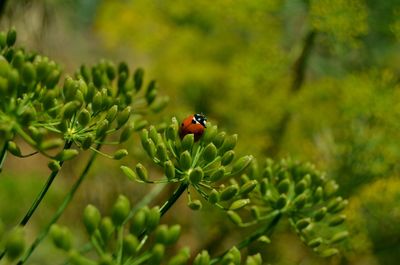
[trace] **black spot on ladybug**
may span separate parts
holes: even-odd
[[[194,124],[196,124],[196,120],[193,119],[191,123]]]

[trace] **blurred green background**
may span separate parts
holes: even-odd
[[[73,73],[81,63],[93,63],[105,58],[117,61],[123,60],[133,67],[145,67],[147,78],[157,78],[163,94],[170,96],[170,104],[160,117],[154,117],[153,121],[168,120],[173,116],[182,118],[195,112],[204,112],[211,121],[229,132],[239,134],[238,150],[258,157],[293,158],[314,163],[340,184],[340,193],[350,201],[348,213],[351,238],[343,247],[344,251],[340,256],[328,261],[317,257],[283,228],[276,234],[272,245],[266,249],[266,261],[272,264],[397,264],[400,257],[400,185],[399,174],[400,144],[400,0],[223,0],[215,1],[193,0],[69,0],[10,0],[2,2],[0,26],[4,30],[14,25],[19,33],[18,44],[40,52],[61,63],[67,73]],[[0,217],[9,225],[16,223],[44,182],[47,172],[45,159],[37,158],[20,160],[9,157],[0,179]],[[104,208],[112,203],[118,192],[123,192],[136,201],[144,194],[143,187],[124,180],[115,162],[102,159],[91,173],[92,177],[81,189],[61,222],[68,223],[80,218],[83,207],[89,202],[97,204]],[[220,251],[235,238],[235,232],[217,246],[211,242],[221,234],[218,224],[222,214],[211,209],[193,213],[182,207],[174,210],[190,217],[182,220],[173,214],[167,215],[168,221],[183,223],[185,235],[180,245],[190,245],[193,252],[207,246]],[[53,212],[86,159],[82,157],[70,163],[35,217],[35,222],[30,228],[33,235],[43,225],[40,221]],[[31,264],[42,264],[58,254],[54,248],[48,246],[41,249],[34,257]],[[133,153],[123,163],[133,163],[141,158],[139,142],[132,140],[129,147]],[[215,218],[209,218],[211,211]]]

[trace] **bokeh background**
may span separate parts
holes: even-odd
[[[156,122],[166,121],[175,116],[182,118],[194,112],[204,112],[213,123],[232,133],[239,133],[239,153],[278,159],[288,157],[314,163],[340,184],[340,194],[349,199],[348,226],[351,237],[343,246],[343,254],[330,260],[320,259],[303,245],[283,224],[274,235],[271,246],[264,247],[265,259],[269,264],[397,264],[400,257],[400,183],[399,175],[400,137],[400,0],[220,0],[216,1],[194,0],[68,0],[2,0],[0,4],[0,26],[3,31],[14,25],[18,32],[18,44],[45,54],[63,65],[65,72],[71,74],[83,63],[90,64],[105,58],[117,61],[125,60],[131,67],[144,67],[147,79],[156,78],[163,94],[170,96],[170,104],[162,114],[151,119]],[[10,226],[16,223],[26,210],[44,182],[48,173],[45,159],[38,157],[20,160],[10,156],[0,177],[0,217]],[[76,220],[81,218],[82,208],[90,202],[106,210],[121,191],[136,202],[151,188],[128,182],[118,169],[118,163],[101,158],[97,168],[93,169],[89,180],[85,183],[60,222],[72,225],[78,235],[83,229]],[[166,222],[182,223],[184,235],[179,244],[191,246],[193,253],[203,248],[209,248],[212,253],[217,253],[238,240],[240,233],[234,226],[221,223],[222,213],[206,207],[202,212],[191,212],[185,208],[185,199],[181,199],[177,208],[167,215]],[[33,238],[58,205],[85,161],[84,155],[68,163],[36,214],[27,234]],[[30,264],[61,264],[60,253],[47,242],[33,257]],[[121,163],[150,162],[143,157],[139,142],[133,138],[129,143],[131,155]]]

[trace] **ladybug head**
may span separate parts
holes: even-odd
[[[202,114],[195,114],[193,120],[197,123],[201,124],[202,126],[206,128],[206,124],[207,118]]]

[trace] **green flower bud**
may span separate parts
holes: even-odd
[[[128,74],[123,72],[119,74],[118,79],[117,85],[119,90],[120,91],[125,89],[125,92],[129,86],[126,85],[128,78]]]
[[[314,220],[317,222],[322,220],[326,215],[327,211],[327,208],[325,207],[323,207],[321,208],[315,212],[314,216]]]
[[[220,198],[219,199],[220,195],[219,192],[217,190],[213,189],[210,193],[208,197],[208,201],[212,204],[214,204],[218,202]]]
[[[6,254],[9,260],[14,260],[18,258],[23,252],[25,248],[24,234],[23,231],[22,227],[15,227],[9,234],[6,240],[5,245]]]
[[[306,228],[310,225],[311,222],[309,218],[305,218],[298,220],[296,223],[296,227],[298,230],[302,230]]]
[[[125,109],[118,113],[117,118],[117,128],[121,128],[128,120],[130,116],[131,112],[131,107],[129,106],[125,108]]]
[[[325,195],[328,197],[329,197],[336,193],[339,187],[337,183],[333,180],[330,180],[326,182],[324,186]]]
[[[76,157],[79,153],[77,150],[73,149],[67,149],[62,151],[55,156],[55,159],[59,161],[63,161],[70,160]]]
[[[236,134],[235,134],[227,137],[226,137],[220,149],[220,153],[223,153],[230,150],[234,149],[235,145],[236,147],[238,135]]]
[[[204,176],[203,170],[199,167],[197,167],[191,171],[189,175],[189,181],[194,185],[200,183]]]
[[[135,168],[136,173],[139,178],[140,180],[141,178],[141,180],[146,182],[148,180],[148,176],[147,169],[140,163],[138,163]]]
[[[131,135],[132,135],[133,129],[134,129],[133,124],[129,124],[125,126],[121,133],[119,140],[120,143],[122,143],[128,140]]]
[[[214,145],[218,148],[220,148],[223,144],[225,140],[226,136],[226,133],[225,132],[221,132],[217,134],[213,140]]]
[[[29,62],[28,62],[24,64],[22,68],[21,73],[22,80],[25,84],[29,84],[33,83],[36,79],[36,72],[35,68],[33,64]]]
[[[70,77],[66,77],[63,88],[64,98],[65,96],[66,101],[72,101],[75,97],[76,93],[78,89],[78,83]]]
[[[232,260],[235,265],[240,265],[241,261],[241,254],[239,250],[234,246],[229,252],[233,257],[233,260]]]
[[[158,225],[160,220],[160,216],[159,207],[154,207],[148,211],[146,218],[147,230],[150,232],[154,230]]]
[[[15,156],[20,157],[22,155],[21,152],[21,151],[17,144],[13,141],[8,141],[8,143],[7,147],[9,152]]]
[[[57,84],[60,78],[61,74],[61,72],[57,69],[53,69],[47,77],[45,82],[45,86],[49,89],[53,89]]]
[[[91,74],[89,68],[85,65],[81,65],[79,70],[81,75],[85,81],[89,83],[91,80]]]
[[[249,256],[247,257],[245,265],[262,265],[262,259],[260,253],[257,254],[252,256]]]
[[[182,140],[181,147],[182,145],[182,150],[186,150],[190,151],[191,150],[194,143],[194,134],[187,134],[187,136],[186,134]]]
[[[77,101],[72,101],[65,104],[62,109],[62,115],[63,119],[69,119],[76,113],[79,108],[81,104]]]
[[[149,156],[150,158],[154,158],[156,153],[156,148],[153,141],[150,138],[148,139],[144,142],[142,142],[143,147]]]
[[[255,189],[257,185],[257,181],[255,180],[252,180],[248,181],[243,185],[240,187],[239,194],[240,194],[244,195],[249,193]]]
[[[335,248],[331,248],[324,250],[319,253],[321,257],[327,258],[338,254],[340,252]]]
[[[268,179],[265,178],[261,180],[259,184],[260,192],[262,196],[265,196],[268,190],[268,183],[269,183]]]
[[[11,28],[7,33],[6,39],[6,43],[8,47],[10,47],[14,45],[16,41],[17,36],[17,32],[16,32],[15,28]]]
[[[348,238],[349,234],[349,232],[347,231],[342,231],[340,232],[336,232],[338,233],[334,234],[330,240],[330,244],[335,244],[339,243],[344,240]]]
[[[160,264],[163,259],[165,251],[165,249],[164,245],[160,244],[156,244],[151,251],[151,257],[148,262],[148,264],[156,265]]]
[[[176,126],[175,125],[171,125],[167,128],[166,133],[167,140],[168,139],[172,141],[174,141],[177,137],[178,131]]]
[[[81,126],[85,127],[89,122],[91,117],[89,111],[86,109],[82,109],[78,116],[78,121]]]
[[[55,224],[54,223],[51,227],[50,231],[50,235],[54,244],[56,247],[65,251],[69,251],[71,249],[72,243],[71,233],[67,227],[61,227]]]
[[[101,215],[98,209],[94,206],[90,204],[88,205],[87,205],[84,211],[83,217],[83,221],[87,231],[89,235],[92,235],[96,230],[99,225],[101,219]]]
[[[93,261],[86,258],[82,256],[79,252],[75,250],[71,250],[69,253],[69,255],[68,262],[72,264],[73,265],[94,265],[94,263]]]
[[[314,193],[313,200],[314,198],[314,202],[319,202],[323,197],[323,188],[319,186],[320,187],[317,187]]]
[[[25,126],[29,124],[35,118],[36,114],[35,109],[34,109],[31,107],[27,107],[23,112],[20,117],[20,123]]]
[[[146,99],[148,104],[150,105],[155,100],[157,93],[156,83],[153,79],[149,84],[147,88],[147,90],[145,96]]]
[[[101,221],[99,227],[100,235],[104,242],[107,242],[113,233],[115,228],[112,221],[110,217],[104,217]]]
[[[138,68],[134,73],[134,80],[135,86],[135,90],[138,91],[141,89],[143,83],[144,71],[142,68]],[[151,84],[156,81],[153,81],[149,84]]]
[[[290,186],[290,180],[288,179],[282,179],[284,180],[280,181],[277,187],[278,190],[280,194],[284,193],[288,193]]]
[[[151,106],[151,109],[152,111],[157,113],[164,109],[168,104],[169,100],[169,97],[160,97],[156,99]]]
[[[114,105],[107,111],[106,118],[110,123],[116,118],[118,110],[118,106],[116,105]]]
[[[189,152],[188,151],[184,151],[186,152],[181,153],[179,161],[181,169],[185,171],[186,170],[188,170],[191,166],[192,159]]]
[[[231,173],[232,174],[238,174],[247,168],[250,164],[253,159],[253,156],[249,155],[250,156],[244,156],[237,160],[233,166]]]
[[[90,148],[94,141],[94,136],[91,134],[86,134],[83,140],[82,141],[82,146],[81,146],[84,150],[88,150],[86,149]]]
[[[120,62],[122,63],[119,63],[118,68],[118,72],[119,74],[124,73],[129,74],[129,69],[128,65],[124,62]]]
[[[128,167],[124,166],[122,166],[120,167],[123,172],[131,181],[135,181],[137,179],[137,175],[136,174],[133,170]]]
[[[148,125],[148,121],[144,120],[138,120],[140,121],[136,121],[134,124],[134,130],[137,131],[141,130]]]
[[[8,80],[6,78],[0,77],[0,96],[6,95],[9,93],[9,89],[8,85],[9,87]]]
[[[43,98],[43,106],[45,110],[48,110],[55,106],[55,102],[56,92],[52,90],[48,91],[47,92]]]
[[[168,236],[168,229],[167,225],[162,225],[158,226],[155,232],[155,237],[156,243],[160,243],[165,245],[167,243],[165,243]]]
[[[230,150],[226,152],[222,157],[221,161],[221,165],[225,166],[231,163],[233,160],[235,156],[235,152],[232,150]]]
[[[131,208],[130,203],[130,202],[127,197],[121,195],[120,194],[112,209],[111,216],[113,223],[116,226],[121,226],[129,214]]]
[[[123,251],[124,255],[129,257],[135,255],[137,251],[137,247],[139,246],[139,242],[136,236],[132,235],[133,234],[129,234],[123,238]]]
[[[340,212],[347,206],[348,202],[347,200],[344,200],[340,202],[335,208],[331,209],[330,213],[335,214],[333,213],[338,213]]]
[[[212,182],[216,182],[220,180],[224,177],[225,172],[225,168],[221,166],[222,167],[220,167],[210,175],[210,181]]]
[[[237,185],[231,185],[223,189],[220,193],[220,200],[222,201],[226,201],[231,199],[238,193],[239,189]]]
[[[202,252],[198,254],[194,260],[193,265],[209,265],[210,263],[210,257],[207,251],[205,250],[202,251]]]
[[[240,216],[235,212],[230,210],[228,211],[227,212],[228,216],[231,221],[235,224],[237,225],[241,225],[242,224],[242,220]]]
[[[114,260],[113,262],[113,258],[111,254],[103,254],[97,264],[98,265],[115,265]]]
[[[178,241],[181,231],[181,226],[177,224],[178,225],[174,225],[169,228],[165,243],[170,245],[174,244]]]
[[[117,72],[116,74],[116,69],[115,65],[111,62],[107,62],[106,65],[106,73],[109,80],[111,81],[115,79]]]
[[[209,143],[214,141],[215,136],[216,136],[218,131],[217,126],[208,126],[202,138],[202,139],[205,143]]]
[[[108,120],[105,119],[100,122],[99,123],[96,130],[96,138],[102,138],[106,133],[109,127],[109,123]]]
[[[48,164],[49,169],[53,172],[55,172],[59,171],[61,167],[58,161],[54,160],[51,160]]]
[[[62,146],[64,143],[65,142],[61,139],[57,138],[55,139],[50,139],[40,143],[40,149],[43,150],[48,150],[56,148]]]
[[[312,248],[315,248],[319,246],[324,242],[323,238],[319,237],[315,238],[309,241],[307,245]]]
[[[334,227],[332,226],[337,226],[341,224],[346,220],[346,216],[344,215],[338,215],[333,217],[329,220],[328,225]]]
[[[244,207],[250,203],[250,199],[240,199],[235,201],[230,205],[229,209],[232,210],[236,210],[240,209]]]
[[[146,220],[148,213],[149,209],[147,208],[142,208],[137,211],[132,219],[132,222],[130,228],[130,232],[135,235],[138,236],[140,235],[145,228],[146,226]]]
[[[297,209],[302,209],[305,205],[307,201],[307,197],[305,193],[301,194],[294,199],[293,203]]]
[[[113,157],[115,160],[119,160],[128,155],[128,151],[125,149],[121,149],[117,150],[114,154]]]
[[[12,60],[12,64],[14,67],[15,68],[19,69],[23,66],[25,58],[24,59],[24,55],[22,51],[17,51],[14,55],[13,59]]]
[[[50,63],[49,65],[48,60],[46,57],[46,60],[42,59],[39,61],[37,61],[36,66],[37,79],[40,81],[44,80],[47,75],[48,75],[51,68],[50,67]]]
[[[99,92],[97,92],[94,96],[92,102],[92,110],[95,114],[96,113],[100,111],[102,107],[102,103],[103,99],[102,94]]]
[[[203,159],[207,162],[210,162],[214,160],[217,155],[217,149],[213,143],[211,143],[207,145],[203,151],[202,155]]]
[[[285,194],[281,194],[277,200],[275,204],[276,209],[282,209],[286,206],[287,202],[287,198]]]
[[[165,146],[163,143],[159,143],[161,144],[158,144],[157,149],[157,155],[159,159],[163,162],[169,159],[166,147]]]
[[[295,193],[296,195],[300,194],[304,192],[307,186],[307,184],[305,180],[302,180],[298,182],[295,186]]]
[[[93,108],[93,104],[95,95],[97,90],[93,83],[89,83],[89,84],[87,87],[87,91],[85,95],[85,100],[88,104],[91,103],[92,103],[92,108],[93,112],[95,112]],[[96,100],[95,106],[96,108],[100,108],[102,99],[101,94],[100,95]]]
[[[175,168],[173,163],[171,163],[173,162],[169,160],[164,163],[164,168],[165,174],[168,180],[174,179],[175,177]]]
[[[188,250],[186,254],[185,248],[176,255],[170,259],[167,265],[185,265],[187,264],[190,257],[190,254]]]
[[[335,209],[343,202],[343,198],[339,196],[340,197],[337,197],[333,199],[331,199],[327,206],[327,208],[328,212],[333,213],[331,212],[335,210],[333,209]]]
[[[195,200],[193,201],[189,201],[188,206],[190,209],[195,210],[200,210],[202,208],[202,204],[199,200]]]

